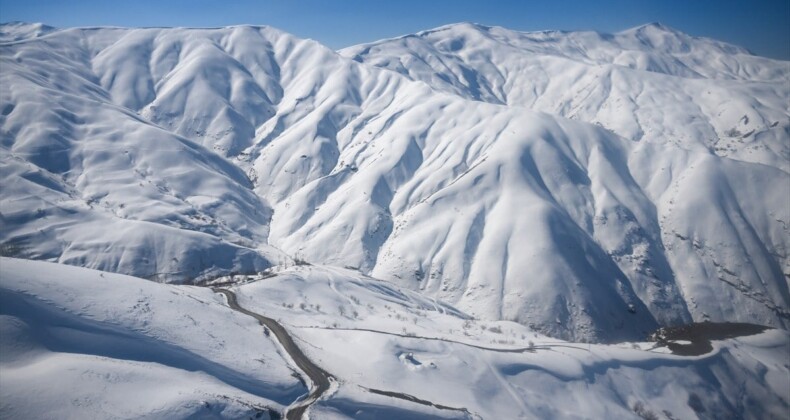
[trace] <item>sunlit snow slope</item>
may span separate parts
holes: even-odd
[[[451,25],[398,38],[347,48],[340,53],[362,62],[389,69],[427,83],[438,90],[450,92],[469,99],[528,108],[600,125],[630,140],[675,144],[688,149],[703,150],[745,161],[765,163],[788,170],[790,147],[787,141],[790,124],[787,117],[790,64],[752,55],[742,48],[710,39],[692,37],[657,22],[614,34],[551,31],[526,33],[474,24]]]
[[[158,284],[127,276],[49,263],[0,258],[0,392],[4,418],[249,418],[271,410],[280,412],[307,389],[294,377],[277,344],[265,336],[256,320],[228,308],[223,298],[209,289]]]
[[[0,131],[2,251],[5,255],[52,260],[168,281],[187,282],[220,274],[257,271],[290,255],[316,262],[352,268],[444,300],[479,318],[514,320],[564,338],[606,340],[640,336],[660,324],[709,319],[788,326],[788,249],[789,63],[751,56],[737,47],[685,35],[656,24],[613,35],[589,33],[524,33],[464,24],[335,52],[313,41],[299,39],[271,28],[175,29],[91,28],[56,30],[39,25],[14,24],[0,28]]]

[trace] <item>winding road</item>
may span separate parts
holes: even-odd
[[[298,400],[286,409],[286,419],[293,420],[300,420],[308,408],[324,394],[330,387],[330,381],[331,375],[312,362],[298,347],[282,325],[275,320],[245,309],[238,304],[236,294],[230,290],[219,288],[212,288],[214,292],[223,294],[226,298],[230,308],[254,318],[262,325],[268,328],[274,335],[293,360],[300,370],[307,374],[313,384],[313,388],[306,398]]]

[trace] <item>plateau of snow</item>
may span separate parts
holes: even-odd
[[[173,283],[190,283],[236,273],[253,273],[297,259],[355,270],[448,303],[476,319],[513,321],[554,337],[583,341],[637,340],[658,326],[705,320],[750,322],[784,328],[790,327],[788,171],[790,167],[790,64],[754,56],[737,47],[652,24],[616,34],[549,32],[523,33],[471,24],[460,24],[337,51],[268,27],[243,26],[214,29],[51,28],[40,24],[4,24],[0,29],[0,245],[3,255],[63,263]]]

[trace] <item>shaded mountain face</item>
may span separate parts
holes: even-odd
[[[349,267],[448,302],[478,318],[515,320],[559,337],[578,340],[611,340],[640,337],[658,326],[700,320],[739,321],[788,327],[788,250],[790,129],[788,63],[752,56],[732,45],[691,37],[656,24],[612,35],[592,33],[522,33],[464,23],[336,52],[265,26],[210,29],[141,29],[89,28],[58,30],[37,25],[12,24],[0,28],[0,161],[3,187],[0,191],[0,242],[4,255],[55,261],[172,282],[190,282],[232,272],[254,272],[294,256],[316,263]]]

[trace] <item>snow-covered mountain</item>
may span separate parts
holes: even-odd
[[[398,38],[347,48],[340,53],[357,61],[389,69],[429,84],[434,88],[474,100],[527,108],[600,125],[630,140],[680,145],[684,149],[707,151],[740,160],[763,163],[789,170],[790,147],[788,143],[787,90],[790,67],[787,63],[751,55],[741,48],[710,39],[692,37],[657,22],[614,34],[591,32],[517,32],[503,28],[469,24],[452,25]]]
[[[171,282],[191,282],[233,272],[255,272],[293,257],[317,263],[348,267],[446,301],[476,318],[514,320],[554,336],[584,340],[638,338],[659,325],[699,320],[747,321],[788,328],[789,241],[790,69],[788,63],[753,56],[735,46],[691,37],[656,24],[612,35],[589,33],[522,33],[464,23],[337,52],[268,27],[197,29],[50,28],[40,25],[11,24],[0,27],[0,159],[3,179],[0,197],[2,255],[48,260]]]

